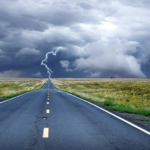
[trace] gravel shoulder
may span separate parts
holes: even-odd
[[[135,123],[149,130],[150,130],[150,122],[148,121],[144,121],[136,120],[136,118],[142,119],[146,119],[150,120],[150,117],[148,117],[138,114],[123,113],[116,111],[114,111],[114,113],[122,117]]]

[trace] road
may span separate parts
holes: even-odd
[[[26,150],[30,149],[35,150],[150,150],[150,135],[149,135],[105,112],[69,94],[55,89],[51,82],[49,80],[42,89],[28,93],[5,102],[0,103],[0,150]]]

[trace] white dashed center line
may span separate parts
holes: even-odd
[[[43,131],[43,138],[48,138],[49,136],[49,128],[44,128]]]
[[[48,109],[47,108],[46,113],[50,113],[50,110]]]
[[[49,102],[46,103],[49,104]]]

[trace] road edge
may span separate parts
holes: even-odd
[[[74,95],[65,91],[58,90],[56,87],[55,89],[59,91],[64,92],[72,96],[85,102],[103,111],[109,114],[109,115],[113,116],[118,119],[122,121],[135,128],[149,135],[150,135],[150,132],[145,129],[142,129],[144,128],[137,126],[139,125],[136,125],[133,123],[115,114],[111,112],[110,112],[107,110],[103,108],[102,108],[99,106],[88,101]]]

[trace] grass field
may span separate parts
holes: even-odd
[[[46,81],[47,83],[47,79],[43,79],[31,78],[26,78],[10,79],[2,79],[1,77],[0,82],[0,98],[10,98],[17,95],[27,92],[39,89],[45,84]],[[17,86],[15,83],[17,81],[19,82]]]
[[[150,116],[150,79],[51,79],[57,89],[63,90],[78,96],[82,98],[96,102],[102,104],[107,108],[121,112],[133,113],[137,114],[141,114],[146,116]]]

